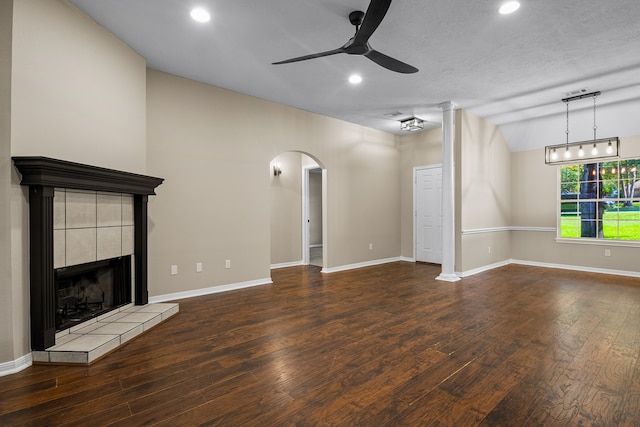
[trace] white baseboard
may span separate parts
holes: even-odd
[[[467,277],[487,271],[508,265],[511,263],[511,260],[505,260],[496,263],[484,266],[479,267],[474,269],[463,272],[456,272],[457,275],[462,278]]]
[[[463,272],[455,272],[462,278],[467,277],[497,268],[512,264],[523,265],[547,268],[562,269],[576,271],[588,272],[612,275],[616,275],[632,277],[640,277],[640,272],[608,269],[582,266],[569,265],[549,263],[512,259],[507,260]]]
[[[404,262],[416,262],[415,258],[401,257],[396,258],[391,258],[387,259],[364,262],[356,264],[344,265],[345,266],[327,268],[322,271],[324,273],[334,273],[337,271],[351,270],[355,268],[366,267],[372,265],[385,264],[389,262],[403,261]],[[295,267],[303,265],[302,260],[299,261],[285,262],[278,264],[271,264],[271,269],[274,270],[280,268]]]
[[[396,257],[392,258],[383,259],[368,261],[335,267],[326,268],[326,267],[321,270],[322,273],[331,273],[359,268],[378,265],[383,264],[400,261],[404,260],[400,257]]]
[[[16,373],[21,371],[31,366],[32,364],[32,355],[33,354],[29,353],[13,361],[5,362],[0,364],[0,377]]]
[[[231,284],[221,285],[205,288],[182,292],[168,294],[151,297],[149,299],[149,303],[155,303],[164,302],[200,296],[246,288],[263,285],[272,284],[271,278],[265,278],[256,280]]]
[[[640,272],[607,269],[591,267],[570,265],[547,263],[540,262],[511,259],[509,263],[515,264],[550,268],[577,271],[597,273],[633,277],[640,277]]]
[[[538,262],[513,259],[509,259],[463,272],[455,272],[461,278],[469,277],[480,273],[511,264],[527,265],[548,268],[562,269],[633,277],[640,277],[640,272],[618,270]],[[273,283],[270,277],[251,281],[216,286],[195,290],[162,295],[148,298],[150,303],[154,303],[163,302],[206,295]],[[321,273],[331,273],[401,261],[406,262],[415,262],[415,259],[406,257],[392,257],[394,258],[381,259],[322,269]],[[290,266],[303,265],[299,262],[274,265],[271,268],[282,268]],[[0,375],[2,375],[3,369],[12,370],[14,362],[6,362],[7,367],[0,363]],[[26,355],[29,357],[29,362],[19,362],[20,367],[24,363],[28,363],[23,367],[19,368],[15,372],[25,368],[30,365],[30,355]]]
[[[287,262],[285,263],[273,264],[269,267],[272,269],[286,268],[288,267],[299,266],[304,265],[302,260],[298,260],[300,261]]]

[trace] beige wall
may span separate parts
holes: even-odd
[[[63,0],[31,0],[16,2],[14,8],[13,63],[12,150],[12,156],[39,155],[138,173],[146,173],[145,82],[145,60],[90,18]]]
[[[11,360],[23,354],[19,349],[14,348],[15,342],[12,338],[14,334],[13,328],[14,324],[13,296],[15,292],[12,286],[11,247],[11,202],[11,180],[12,168],[10,147],[11,127],[11,53],[13,0],[0,0],[0,362]]]
[[[327,197],[327,253],[326,266],[334,267],[398,256],[400,249],[399,153],[395,146],[395,136],[159,72],[149,70],[147,79],[148,173],[166,179],[158,189],[158,196],[150,199],[150,295],[155,296],[222,285],[263,280],[270,278],[271,222],[269,215],[255,215],[256,211],[270,212],[270,162],[278,154],[294,150],[307,153],[326,167]],[[251,127],[232,126],[242,117],[251,117]],[[172,264],[179,265],[179,275],[168,275]],[[203,273],[195,273],[196,262],[203,262]],[[224,268],[225,259],[231,259],[231,269]]]
[[[556,242],[556,231],[535,230],[535,228],[557,228],[558,166],[549,166],[544,163],[544,149],[512,153],[512,200],[513,226],[523,228],[532,226],[533,230],[511,231],[511,258],[524,261],[576,266],[633,272],[639,272],[638,247],[628,247]],[[620,149],[621,157],[640,157],[640,136],[621,138]],[[604,257],[604,248],[611,250],[611,257]]]
[[[10,209],[10,216],[2,215],[2,221],[11,221],[11,239],[2,239],[0,265],[3,276],[2,288],[3,296],[0,307],[3,316],[12,319],[0,326],[1,338],[0,363],[16,359],[30,352],[29,331],[29,292],[28,219],[27,190],[19,184],[19,174],[8,161],[8,156],[45,156],[139,173],[146,173],[146,84],[146,67],[145,60],[65,0],[40,0],[16,1],[11,12],[11,2],[1,0],[1,20],[12,20],[10,26],[2,22],[0,84],[3,106],[0,115],[1,123],[7,124],[6,102],[11,101],[10,126],[0,126],[0,199],[4,210]],[[10,98],[4,97],[7,92],[7,42],[11,43],[11,65]],[[6,231],[6,223],[0,222],[0,234]],[[5,268],[7,255],[11,260],[11,268]],[[13,24],[12,36],[7,39],[6,34]],[[9,146],[6,137],[9,128],[11,133]],[[7,187],[9,176],[12,183]]]
[[[270,264],[278,264],[296,262],[302,259],[301,245],[302,235],[302,199],[301,195],[302,189],[302,154],[295,152],[288,152],[279,155],[273,159],[273,163],[280,163],[283,173],[275,177],[271,170],[267,170],[270,177],[270,187],[271,253]]]
[[[512,153],[511,157],[512,201],[512,227],[556,227],[556,214],[557,184],[558,168],[546,165],[544,159],[544,150],[538,150]]]
[[[460,151],[456,156],[456,168],[459,181],[457,188],[459,205],[459,228],[455,229],[459,236],[458,258],[455,271],[464,272],[510,259],[510,235],[508,231],[496,231],[491,229],[509,227],[511,223],[511,154],[499,128],[495,125],[464,110],[457,110],[456,136]]]
[[[432,130],[409,134],[398,138],[397,146],[400,153],[400,166],[401,230],[401,257],[414,258],[414,190],[413,171],[414,167],[438,164],[442,162],[442,131],[440,127]]]

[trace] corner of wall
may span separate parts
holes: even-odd
[[[16,344],[14,325],[13,293],[11,255],[12,230],[11,211],[12,188],[11,133],[11,105],[12,43],[13,0],[1,0],[0,5],[0,285],[0,340],[3,344],[0,348],[0,366],[5,362],[12,363],[16,356],[15,348]]]
[[[467,111],[459,110],[456,119],[456,206],[456,226],[457,233],[456,266],[459,271],[465,271],[492,264],[510,258],[510,234],[507,229],[511,223],[511,153],[498,126]]]

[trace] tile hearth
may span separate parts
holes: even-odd
[[[157,303],[138,306],[130,304],[91,320],[56,334],[56,344],[44,351],[32,351],[33,363],[46,364],[75,364],[88,365],[144,332],[173,316],[179,312],[179,305],[175,303]]]

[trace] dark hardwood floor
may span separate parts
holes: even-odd
[[[329,426],[440,425],[473,426],[573,425],[640,426],[640,279],[511,265],[450,283],[433,280],[440,268],[428,264],[396,263],[325,275],[316,267],[295,267],[272,271],[275,284],[179,301],[181,313],[89,367],[33,366],[16,374],[0,378],[0,426],[25,425],[118,425]]]

